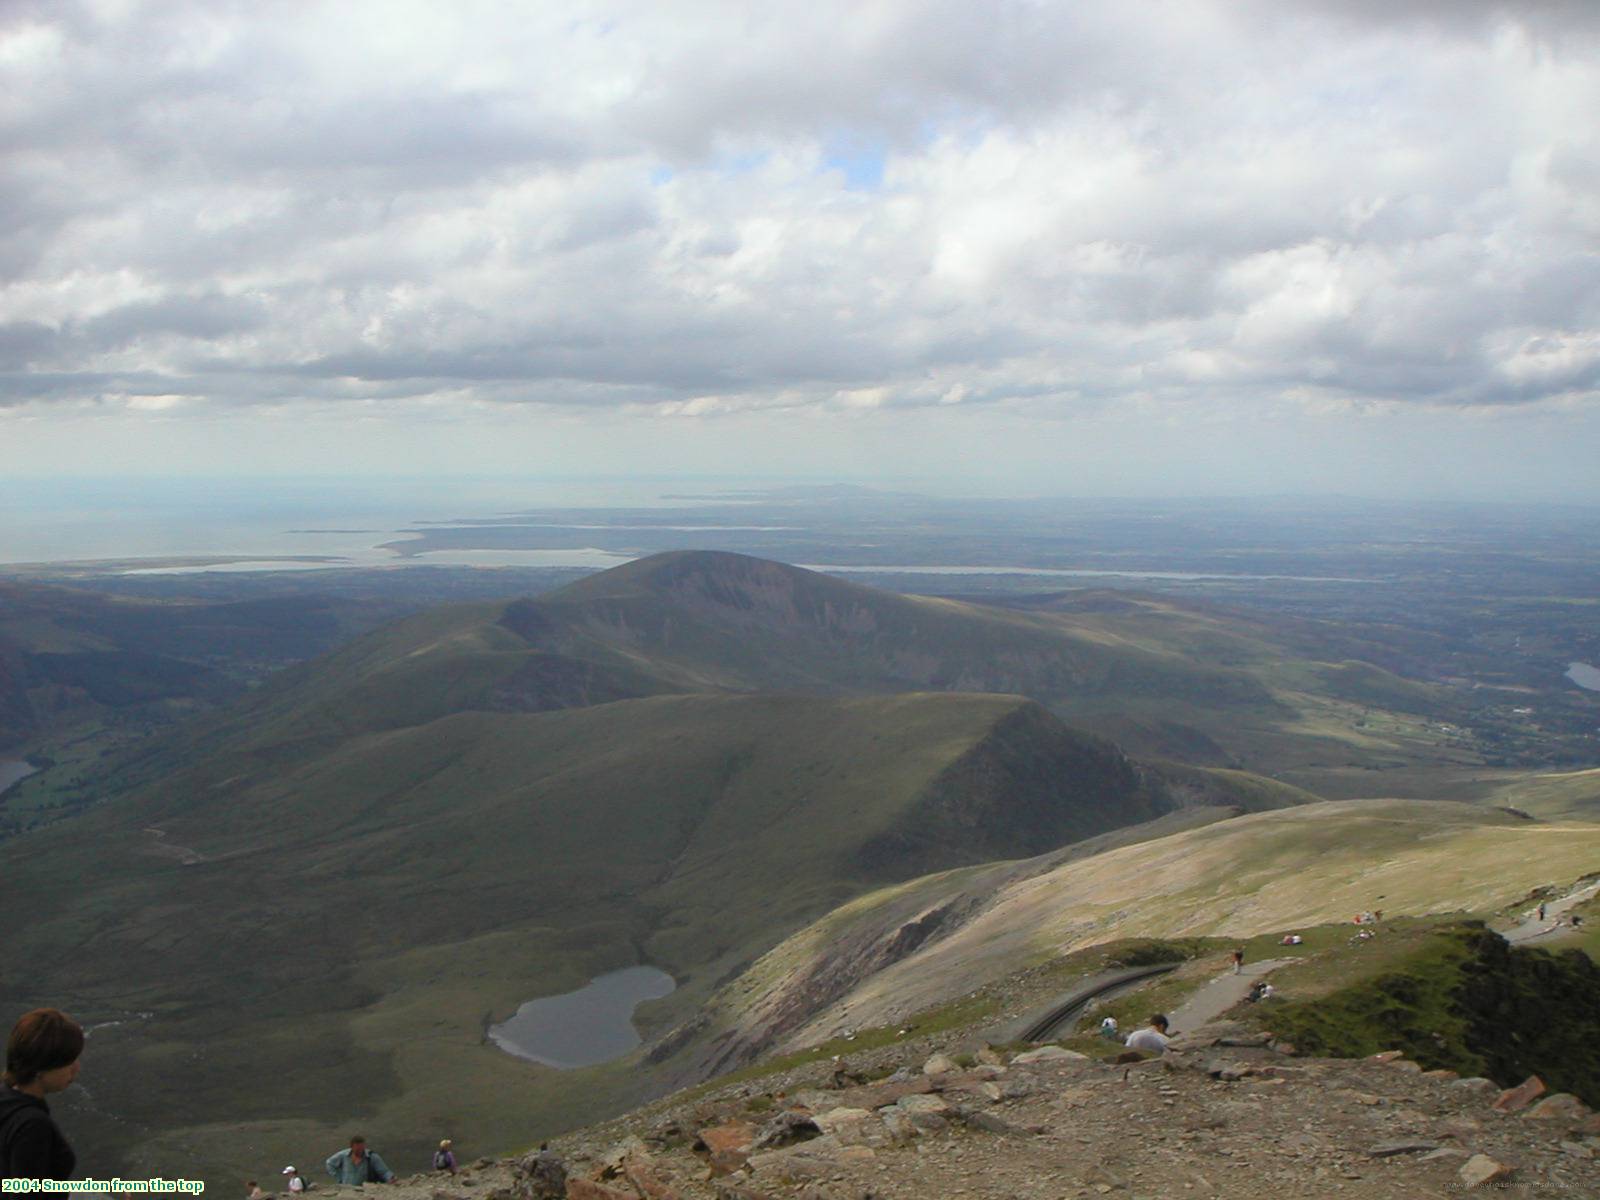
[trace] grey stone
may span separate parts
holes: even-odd
[[[1025,1065],[1042,1062],[1088,1061],[1088,1056],[1074,1051],[1070,1051],[1058,1046],[1045,1046],[1017,1055],[1012,1061],[1012,1065]]]
[[[1370,1157],[1383,1158],[1406,1154],[1431,1152],[1439,1148],[1438,1143],[1415,1141],[1395,1141],[1372,1146],[1367,1152]]]
[[[559,1200],[565,1196],[568,1172],[562,1160],[548,1150],[541,1150],[522,1159],[519,1165],[524,1176],[533,1200]]]
[[[1500,1182],[1510,1177],[1515,1172],[1513,1168],[1483,1154],[1475,1154],[1459,1170],[1458,1177],[1466,1188],[1470,1190],[1487,1184]]]
[[[959,1066],[948,1056],[942,1053],[938,1053],[931,1056],[923,1065],[923,1073],[927,1076],[953,1074],[960,1070]]]

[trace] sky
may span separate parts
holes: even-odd
[[[0,468],[8,477],[707,474],[911,483],[994,494],[1320,494],[1600,501],[1600,3],[1583,0],[1166,0],[1058,3],[987,0],[423,2],[2,0],[0,35]]]

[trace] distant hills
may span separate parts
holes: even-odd
[[[1172,720],[1214,721],[1220,711],[1261,724],[1292,715],[1252,671],[1187,653],[1186,645],[1063,618],[885,592],[780,564],[728,553],[679,551],[638,560],[533,599],[434,609],[366,636],[322,661],[278,676],[249,706],[257,741],[401,727],[459,710],[543,711],[667,693],[786,691],[821,694],[938,691],[1022,694],[1063,711],[1105,714],[1158,707]]]
[[[162,602],[103,595],[89,590],[0,580],[0,750],[52,729],[103,721],[157,721],[222,702],[241,693],[247,680],[290,662],[323,653],[359,624],[359,613],[347,603],[311,596],[237,602]]]
[[[679,552],[640,560],[536,598],[435,608],[362,636],[99,768],[93,782],[109,800],[75,819],[0,846],[0,905],[30,916],[0,931],[0,1010],[48,1000],[100,1020],[95,1111],[83,1115],[128,1174],[208,1161],[228,1170],[245,1153],[293,1162],[357,1117],[385,1128],[385,1145],[416,1152],[441,1128],[472,1126],[483,1140],[596,1117],[638,1097],[703,1052],[693,1027],[643,1072],[622,1065],[588,1071],[577,1094],[553,1073],[511,1060],[484,1040],[483,1027],[531,997],[572,989],[604,969],[646,960],[672,971],[681,989],[645,1013],[655,1032],[673,1026],[785,937],[857,897],[945,872],[986,872],[1087,839],[1151,838],[1168,829],[1317,799],[1281,782],[1214,763],[1292,762],[1309,752],[1361,756],[1386,743],[1339,722],[1356,699],[1417,687],[1373,667],[1298,658],[1252,623],[1149,598],[1037,612],[886,593],[776,563],[725,553]],[[1079,726],[1127,734],[1135,753]]]

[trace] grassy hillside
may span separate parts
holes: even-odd
[[[383,1120],[388,1145],[418,1150],[445,1125],[508,1129],[597,1115],[685,1069],[806,1027],[817,1007],[837,1001],[885,1007],[1049,950],[1119,935],[1274,924],[1333,904],[1369,907],[1376,861],[1439,834],[1504,842],[1519,822],[1462,808],[1341,808],[1338,823],[1280,813],[1198,828],[1208,819],[1312,801],[1305,791],[1243,772],[1141,760],[1062,723],[1063,713],[1155,732],[1157,740],[1281,755],[1327,746],[1331,755],[1389,754],[1389,732],[1354,729],[1322,686],[1375,687],[1371,673],[1288,659],[1247,624],[1143,602],[1130,612],[1023,612],[885,593],[739,555],[701,553],[643,559],[535,600],[447,607],[408,618],[277,676],[231,708],[119,761],[97,778],[108,804],[0,849],[0,904],[32,918],[0,931],[0,963],[27,963],[27,975],[0,975],[0,1006],[10,1012],[44,998],[113,1024],[91,1124],[126,1167],[159,1174],[235,1141],[289,1162],[354,1117]],[[680,992],[644,1011],[650,1028],[663,1032],[783,938],[834,909],[837,915],[771,956],[637,1074],[618,1065],[568,1077],[510,1061],[483,1041],[483,1025],[531,997],[568,990],[608,968],[648,959],[674,973]],[[1438,863],[1415,903],[1436,903],[1454,877]],[[1114,831],[1153,819],[1169,822],[1123,843]],[[1474,863],[1462,886],[1482,888],[1483,863]],[[1038,856],[1089,837],[1094,847]]]
[[[1510,1086],[1537,1072],[1554,1091],[1574,1092],[1590,1104],[1600,1103],[1600,1012],[1593,1000],[1600,991],[1600,967],[1582,952],[1513,947],[1475,922],[1434,928],[1415,940],[1408,953],[1387,956],[1381,967],[1365,969],[1359,961],[1348,963],[1343,985],[1305,995],[1294,972],[1285,972],[1283,986],[1291,996],[1258,1015],[1305,1054],[1357,1057],[1397,1048],[1428,1068],[1450,1068],[1465,1076],[1484,1075]]]
[[[1241,937],[1348,919],[1353,913],[1380,907],[1391,915],[1492,910],[1540,885],[1577,879],[1600,862],[1600,824],[1535,822],[1475,806],[1421,801],[1363,801],[1309,805],[1249,815],[1059,863],[1042,860],[912,881],[859,898],[778,946],[717,1000],[715,1022],[758,1044],[774,1013],[789,1012],[821,964],[843,957],[869,965],[816,1016],[787,1035],[792,1045],[821,1039],[847,1024],[885,1024],[1060,952],[1121,938],[1203,936]],[[938,928],[901,956],[886,952],[909,922],[924,920],[939,913]]]
[[[658,1008],[657,1021],[686,1012],[722,978],[798,926],[864,890],[931,869],[1026,855],[1169,811],[1189,799],[1103,741],[1074,733],[1036,705],[1015,697],[917,694],[879,697],[669,696],[536,714],[465,712],[406,728],[265,748],[247,738],[138,794],[0,849],[0,906],[32,917],[0,932],[0,962],[29,964],[27,975],[0,979],[0,1005],[12,1012],[45,997],[99,1020],[152,1015],[108,1032],[95,1093],[102,1112],[136,1119],[91,1127],[106,1145],[136,1158],[149,1125],[202,1142],[199,1127],[224,1112],[230,1134],[290,1162],[297,1148],[274,1123],[289,1116],[324,1139],[358,1115],[384,1113],[386,1142],[413,1150],[428,1138],[440,1088],[458,1098],[449,1119],[493,1131],[509,1096],[550,1113],[575,1084],[482,1047],[482,1022],[528,998],[573,988],[598,971],[647,958],[673,972],[682,989]],[[584,1100],[599,1112],[649,1084],[648,1077],[617,1075]],[[425,1042],[449,1049],[420,1077],[407,1064]]]
[[[1582,818],[1600,816],[1600,768],[1576,772],[1532,774],[1499,785],[1490,792],[1487,799],[1492,804],[1509,806],[1547,818],[1575,817]]]
[[[788,566],[733,554],[681,551],[638,560],[534,599],[439,608],[377,631],[318,663],[284,673],[260,691],[226,734],[266,744],[399,728],[463,710],[544,711],[670,693],[784,691],[853,695],[913,690],[1026,694],[1077,726],[1111,737],[1136,753],[1210,765],[1337,772],[1474,759],[1441,722],[1459,706],[1449,690],[1407,681],[1366,663],[1309,658],[1296,640],[1255,619],[1138,596],[1122,602],[1032,611],[889,593]]]
[[[16,743],[85,709],[126,709],[165,700],[199,699],[210,703],[238,692],[240,682],[269,668],[324,652],[345,634],[358,618],[349,605],[313,596],[292,596],[259,601],[220,603],[142,600],[56,586],[0,580],[0,747]]]

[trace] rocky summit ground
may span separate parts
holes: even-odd
[[[525,1200],[563,1196],[578,1200],[893,1200],[940,1197],[1052,1200],[1067,1197],[1161,1198],[1226,1196],[1243,1200],[1325,1196],[1414,1200],[1475,1192],[1570,1198],[1600,1196],[1600,1119],[1573,1097],[1547,1094],[1537,1079],[1509,1092],[1488,1081],[1428,1071],[1393,1054],[1358,1061],[1300,1058],[1241,1025],[1217,1022],[1181,1038],[1163,1058],[1131,1062],[1087,1058],[1056,1046],[1015,1054],[988,1049],[953,1056],[899,1044],[848,1062],[818,1063],[751,1082],[680,1094],[615,1121],[557,1139],[543,1155],[477,1163],[457,1177],[421,1174],[383,1191],[394,1200]]]

